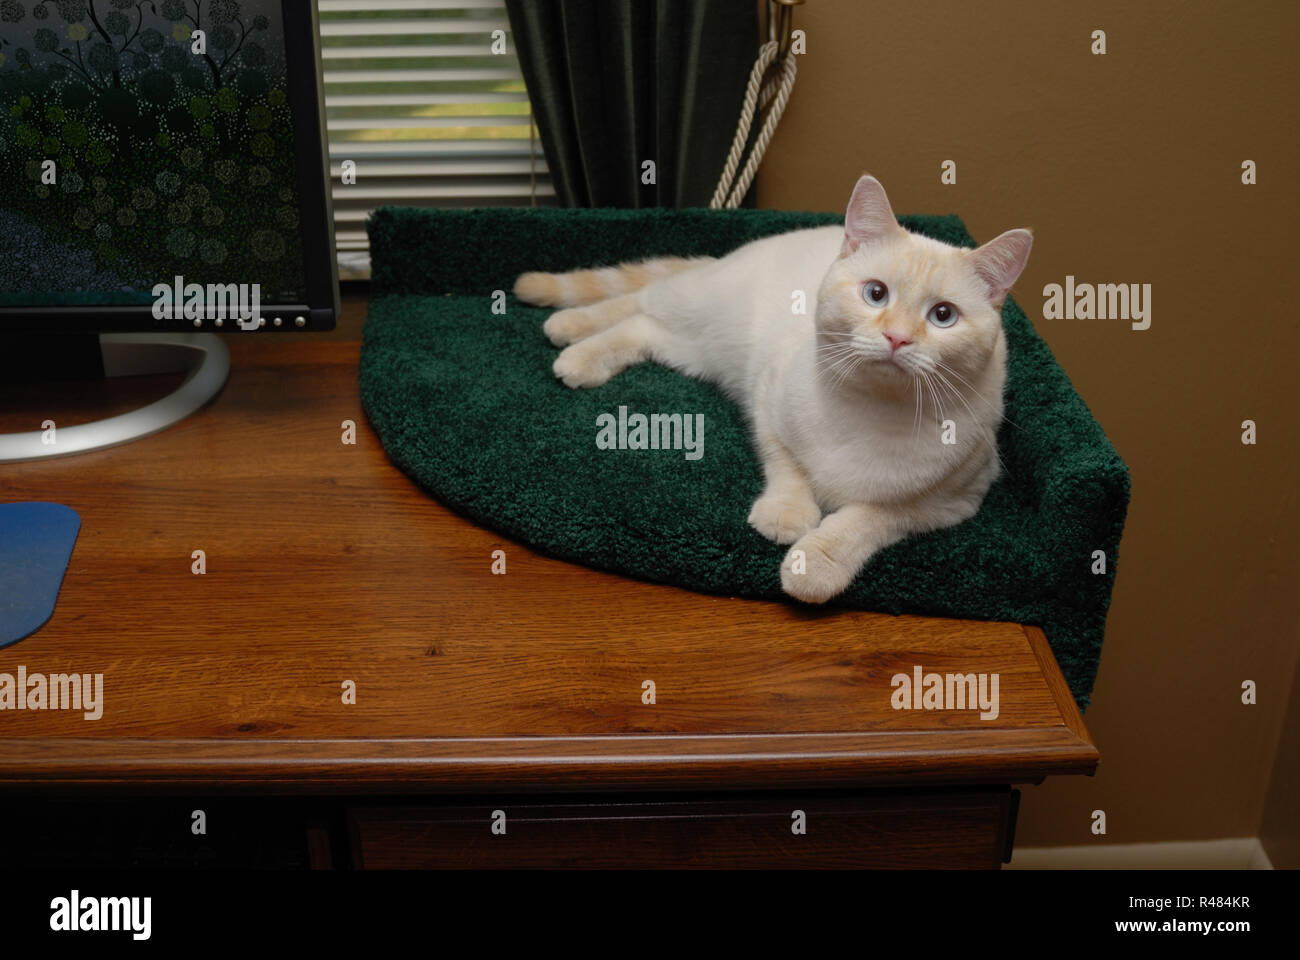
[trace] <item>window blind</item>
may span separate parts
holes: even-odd
[[[367,250],[364,222],[369,212],[380,205],[467,206],[553,204],[554,200],[503,0],[318,0],[325,100],[337,246],[340,253]],[[342,183],[343,163],[355,162],[356,183]],[[504,53],[493,53],[493,31],[504,31]]]

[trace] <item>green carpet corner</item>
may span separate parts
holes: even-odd
[[[510,291],[516,275],[529,270],[558,271],[662,255],[721,255],[755,238],[843,220],[837,215],[754,210],[380,209],[371,216],[372,291],[361,358],[360,381],[364,408],[392,461],[438,499],[469,518],[554,557],[706,593],[789,601],[779,586],[779,564],[787,548],[768,542],[745,523],[762,478],[741,412],[712,387],[650,363],[633,367],[595,390],[569,390],[549,370],[557,352],[539,329],[548,312],[508,298],[505,314],[492,313],[493,291]],[[1024,622],[1042,626],[1079,705],[1087,707],[1098,663],[1129,493],[1129,471],[1023,312],[1009,299],[1002,312],[1010,349],[1005,421],[998,438],[1006,469],[975,517],[957,527],[908,539],[877,554],[837,604],[876,611]],[[624,405],[630,412],[705,414],[704,457],[688,462],[681,451],[614,451],[595,448],[596,417]],[[955,216],[900,217],[905,227],[948,242],[975,245]],[[1106,552],[1106,574],[1092,574],[1094,550]]]

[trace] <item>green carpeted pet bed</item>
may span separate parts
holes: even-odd
[[[370,218],[372,288],[359,377],[365,409],[392,461],[441,501],[475,521],[557,558],[713,594],[791,601],[779,587],[779,565],[787,549],[767,541],[745,522],[762,479],[741,412],[712,387],[650,363],[632,367],[595,390],[566,389],[550,371],[557,352],[540,330],[549,310],[529,307],[502,295],[525,270],[559,271],[664,255],[720,255],[761,236],[840,221],[835,215],[767,211],[490,209],[466,211],[381,208]],[[1003,314],[1010,349],[1006,417],[998,439],[1006,469],[975,517],[957,527],[908,539],[877,554],[836,604],[885,612],[1013,621],[1042,625],[1077,701],[1086,707],[1097,668],[1129,491],[1128,470],[1020,308],[1008,299]],[[624,405],[630,413],[704,413],[704,456],[690,461],[681,450],[603,450],[596,447],[597,418]],[[951,243],[974,246],[958,217],[901,217],[905,227]],[[1093,574],[1096,550],[1105,551],[1105,573]]]

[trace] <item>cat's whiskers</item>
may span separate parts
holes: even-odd
[[[832,366],[841,359],[859,352],[855,344],[843,343],[819,349],[817,357],[818,367],[825,367]]]
[[[918,374],[922,379],[930,395],[932,409],[936,416],[936,422],[942,422],[945,418],[942,403],[929,373],[925,371],[918,370]]]
[[[914,373],[912,379],[915,402],[914,420],[912,434],[912,443],[914,444],[919,434],[921,411],[921,403],[920,380]]]
[[[978,421],[978,418],[963,393],[956,388],[940,369],[936,367],[931,371],[940,387],[944,389],[945,393],[954,397],[965,406],[973,421]]]
[[[818,344],[816,362],[820,373],[825,375],[829,389],[835,390],[849,380],[869,358],[857,337],[849,333],[830,332],[831,334],[842,338],[834,343]]]
[[[831,333],[823,336],[836,338],[816,343],[816,352],[819,357],[825,354],[831,355],[848,350],[856,349],[855,341],[850,334]]]
[[[834,380],[840,370],[853,362],[855,358],[859,356],[859,352],[855,349],[849,349],[838,352],[819,364],[822,373],[830,380]]]
[[[990,401],[976,388],[949,365],[937,358],[933,358],[933,362],[940,368],[963,384],[976,396],[988,405],[991,410],[997,411],[998,407]],[[1002,419],[1019,430],[1018,424],[1006,417],[1003,411]]]
[[[836,356],[844,353],[856,351],[859,347],[852,339],[836,340],[829,343],[821,343],[817,345],[816,352],[818,358],[830,356]]]
[[[837,368],[832,368],[832,381],[829,386],[833,390],[837,389],[856,373],[861,366],[868,358],[860,352],[856,351],[853,354],[841,361]]]
[[[852,349],[842,349],[833,353],[828,353],[818,359],[819,372],[829,377],[839,366],[848,361],[858,352]]]
[[[978,423],[979,419],[964,396],[944,375],[939,369],[935,368],[931,372],[943,386],[964,404],[973,421]],[[1001,454],[996,441],[996,429],[986,435],[985,439],[991,447],[1001,466],[1010,476],[1011,472]],[[984,431],[979,432],[984,435]]]

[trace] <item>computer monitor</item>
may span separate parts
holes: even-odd
[[[192,374],[175,394],[140,411],[59,431],[57,444],[44,443],[41,430],[0,436],[0,461],[69,454],[117,443],[155,431],[195,410],[223,384],[229,355],[216,332],[248,337],[331,329],[339,306],[315,2],[301,0],[7,0],[0,2],[0,264],[0,365],[9,377],[40,368],[40,358],[52,358],[63,376],[73,375],[89,341],[106,376],[152,371],[169,355],[186,356]]]

